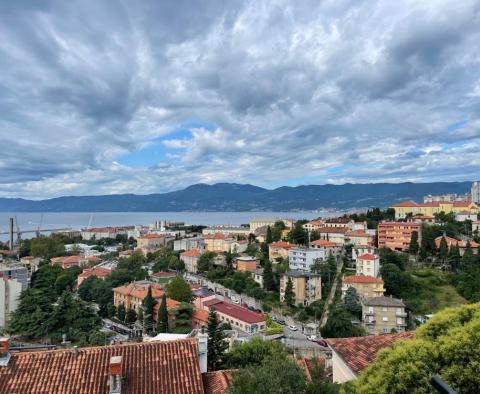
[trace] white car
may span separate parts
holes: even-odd
[[[315,341],[317,338],[317,336],[315,335],[310,335],[306,337],[311,341]]]
[[[294,325],[290,325],[288,326],[291,331],[296,331],[299,329]]]
[[[240,304],[240,301],[237,299],[233,297],[232,296],[231,301],[236,304]]]

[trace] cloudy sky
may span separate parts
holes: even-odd
[[[253,1],[165,1],[63,1],[0,1],[0,196],[42,198],[64,195],[106,194],[132,192],[142,194],[175,190],[194,183],[241,182],[272,188],[282,185],[358,182],[464,180],[480,179],[480,1],[382,1],[378,0]]]

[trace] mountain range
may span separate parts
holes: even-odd
[[[247,184],[219,183],[211,185],[203,184],[196,184],[177,191],[144,195],[128,194],[88,196],[66,196],[42,200],[30,200],[18,198],[0,198],[0,211],[7,212],[131,212],[210,211],[283,211],[333,209],[343,210],[356,208],[387,207],[395,202],[408,199],[422,201],[424,195],[450,193],[464,194],[470,191],[471,182],[408,183],[395,184],[387,183],[327,185],[310,185],[291,187],[284,186],[271,190]]]

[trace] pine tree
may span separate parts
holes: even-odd
[[[285,289],[284,300],[287,305],[293,305],[294,303],[295,298],[295,294],[293,291],[293,283],[290,276],[289,278],[288,276],[286,287]]]
[[[449,252],[448,257],[448,261],[450,265],[453,270],[457,270],[459,267],[461,259],[459,246],[457,242],[457,245],[452,245]]]
[[[265,260],[264,266],[263,269],[263,283],[265,290],[269,291],[273,289],[274,284],[273,280],[274,280],[272,268],[272,264],[269,260]]]
[[[162,299],[159,310],[158,314],[157,323],[157,332],[160,333],[167,333],[168,331],[168,313],[166,301],[166,294],[162,295]]]
[[[417,255],[419,249],[418,240],[418,233],[417,231],[413,231],[411,237],[409,248],[409,253],[413,255]]]
[[[157,303],[157,301],[152,297],[152,293],[151,286],[149,286],[147,294],[142,303],[143,308],[144,320],[144,327],[149,335],[154,334],[154,324],[153,320],[154,308]]]
[[[472,266],[475,261],[475,257],[473,254],[473,252],[471,246],[470,241],[467,241],[462,259],[462,265],[465,269],[471,266]]]
[[[209,312],[208,323],[208,371],[214,371],[220,368],[222,365],[224,354],[228,347],[228,344],[225,340],[225,336],[221,328],[216,311],[213,307]]]
[[[117,309],[117,316],[120,321],[123,322],[125,321],[126,313],[126,309],[124,304],[120,304]]]
[[[137,314],[135,310],[136,309],[130,308],[126,311],[125,319],[126,323],[133,324],[137,319]]]

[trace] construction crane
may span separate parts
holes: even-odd
[[[93,221],[93,214],[91,214],[89,220],[88,224],[87,229],[90,229]]]
[[[37,227],[36,233],[36,237],[39,238],[40,236],[40,231],[43,221],[43,212],[40,217],[40,220]]]
[[[17,245],[19,245],[21,238],[21,234],[19,226],[18,221],[17,215],[14,216],[15,220],[15,223],[16,227],[17,237],[16,241]]]

